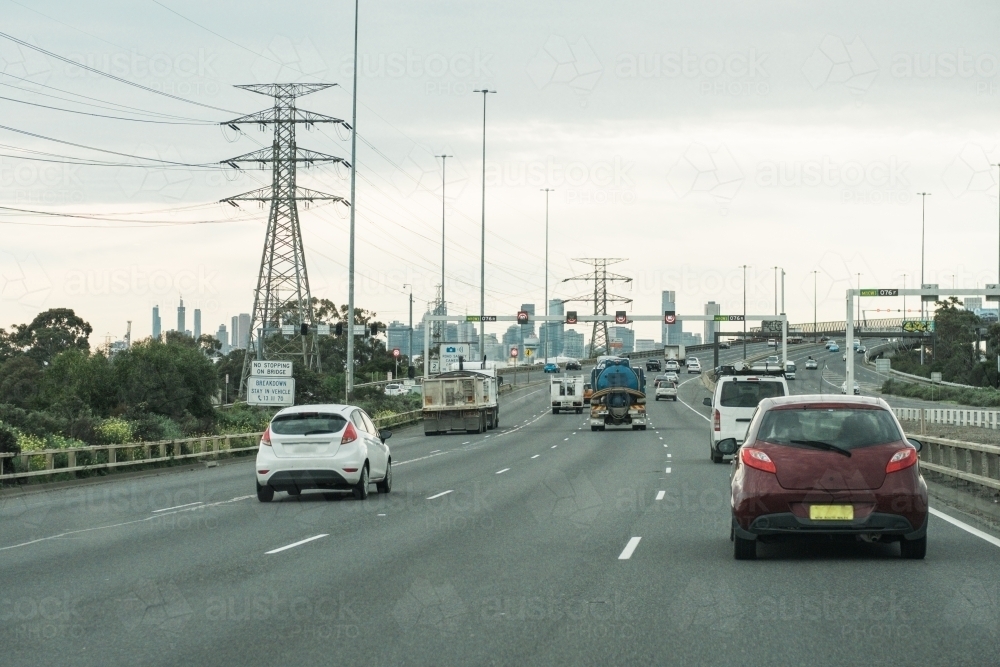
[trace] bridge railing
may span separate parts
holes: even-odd
[[[919,455],[921,468],[933,472],[995,490],[1000,490],[1000,446],[953,440],[923,435],[912,435],[924,445]]]

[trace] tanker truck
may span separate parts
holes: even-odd
[[[592,431],[603,431],[609,425],[616,426],[631,425],[633,430],[645,430],[647,425],[645,398],[645,377],[642,369],[631,367],[628,359],[607,360],[603,367],[593,369],[591,376],[593,391],[591,398],[591,415],[590,422]]]

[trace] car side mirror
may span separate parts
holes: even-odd
[[[708,407],[712,407],[712,399],[707,397],[703,399],[703,405],[707,406]]]
[[[919,453],[922,449],[923,445],[921,441],[912,438],[908,438],[907,440],[909,444],[913,446]]]
[[[388,439],[392,436],[392,430],[380,430],[379,435],[380,440],[384,443]]]
[[[728,438],[720,441],[716,444],[716,448],[719,453],[725,455],[731,455],[735,453],[738,448],[737,441],[733,438]]]

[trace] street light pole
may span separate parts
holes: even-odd
[[[922,220],[921,243],[921,258],[920,289],[923,289],[925,282],[925,203],[926,197],[932,193],[920,192],[916,193],[922,197]],[[922,320],[926,320],[925,311],[925,304],[923,296],[921,294],[920,311]],[[920,349],[920,364],[924,365],[924,344],[921,338]]]
[[[446,201],[445,197],[446,179],[446,159],[454,156],[443,154],[434,156],[442,159],[442,237],[441,254],[442,258],[441,263],[441,296],[442,304],[446,303],[445,296],[445,215]]]
[[[860,305],[861,305],[860,301],[861,299],[860,294],[858,298],[857,309],[857,313],[856,320],[860,325],[861,317],[860,313],[861,313]],[[857,273],[858,282],[857,285],[858,290],[860,290],[860,284],[861,273]]]
[[[906,296],[904,292],[903,299],[903,315],[902,319],[905,323],[907,314],[906,311]],[[907,283],[906,279],[908,274],[902,274],[903,280],[903,288],[905,291]]]
[[[781,267],[776,266],[772,267],[775,271],[774,278],[774,313],[776,317],[778,314],[778,271]]]
[[[818,334],[817,330],[818,326],[817,317],[817,282],[818,270],[814,270],[811,272],[814,276],[814,344],[818,342]]]
[[[407,354],[408,365],[413,365],[412,350],[413,319],[413,305],[412,284],[404,284],[403,288],[410,287],[409,296],[409,332]]]
[[[549,317],[549,306],[548,287],[549,269],[548,265],[549,255],[549,193],[555,190],[551,188],[544,188],[540,190],[545,192],[546,207],[545,210],[545,308],[545,316]],[[543,341],[542,343],[545,356],[545,363],[548,364],[548,343],[549,323],[547,319],[543,324],[542,332],[543,334]]]
[[[746,323],[746,270],[749,265],[742,265],[743,273],[743,355],[745,361],[747,357]]]
[[[481,283],[480,324],[480,351],[484,350],[485,334],[485,324],[483,320],[485,319],[485,177],[486,155],[486,102],[487,94],[494,94],[498,91],[485,89],[474,90],[474,92],[483,94],[483,128],[482,159],[483,163],[482,170],[482,209],[481,213],[482,217],[481,230]]]
[[[358,24],[359,0],[355,0],[354,52],[352,109],[351,146],[350,221],[349,226],[349,271],[347,329],[346,372],[345,384],[346,398],[349,402],[354,379],[354,338],[353,334],[355,306],[355,240],[356,184],[357,91],[358,37]]]

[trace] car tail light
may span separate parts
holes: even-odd
[[[341,444],[347,444],[356,440],[357,440],[357,432],[353,424],[349,422],[346,427],[344,433],[342,437]]]
[[[741,459],[744,464],[750,467],[770,473],[776,473],[776,468],[773,462],[764,451],[757,449],[743,447],[740,451],[741,453]]]
[[[714,410],[713,423],[713,427],[715,432],[721,432],[721,413],[718,409]]]
[[[896,452],[889,461],[886,467],[886,473],[890,473],[905,469],[917,463],[917,453],[915,449],[911,448],[907,448]]]
[[[269,426],[263,434],[261,439],[260,444],[266,446],[271,446],[270,431]]]

